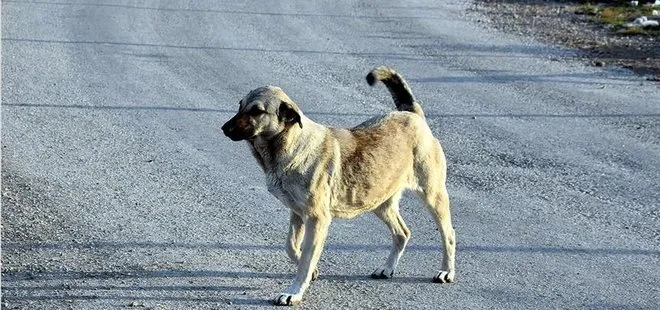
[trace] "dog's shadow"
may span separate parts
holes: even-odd
[[[407,277],[395,276],[389,279],[376,279],[372,278],[368,275],[324,275],[321,270],[321,273],[316,281],[336,281],[355,282],[359,282],[388,283],[404,283],[408,284],[425,283],[432,283],[432,277]],[[291,274],[292,279],[295,275]]]
[[[291,265],[284,272],[189,269],[170,264],[159,268],[137,266],[117,270],[91,271],[33,268],[26,270],[4,264],[2,272],[2,299],[19,304],[24,303],[57,301],[100,302],[107,301],[131,304],[136,300],[146,302],[206,302],[239,305],[271,305],[271,292],[264,291],[263,281],[282,283],[282,287],[294,278]],[[48,253],[89,251],[97,253],[132,250],[197,250],[232,251],[246,253],[269,251],[284,252],[283,246],[267,245],[252,245],[228,243],[151,243],[147,242],[129,243],[102,242],[98,243],[20,243],[4,242],[3,247],[3,258],[15,254],[38,251],[44,251]],[[480,255],[499,254],[514,255],[533,255],[570,256],[575,259],[605,256],[638,256],[656,258],[660,257],[660,251],[655,249],[619,248],[590,248],[470,244],[457,246],[458,251]],[[371,279],[368,274],[333,274],[331,270],[322,269],[318,282],[349,282],[361,285],[416,284],[432,283],[431,276],[396,276],[388,280]],[[331,252],[360,251],[377,251],[386,253],[390,245],[330,244],[325,249]],[[410,245],[408,250],[412,252],[438,252],[442,250],[438,245]]]
[[[3,272],[3,283],[10,286],[5,289],[19,288],[10,285],[12,283],[21,283],[57,280],[71,281],[91,279],[98,280],[114,280],[166,278],[170,279],[183,278],[217,278],[240,279],[291,279],[295,278],[295,273],[280,273],[258,272],[201,270],[185,270],[170,269],[166,270],[137,270],[94,272],[73,271],[65,272]],[[413,283],[431,283],[431,277],[394,277],[390,279],[374,279],[367,275],[357,275],[323,274],[323,270],[316,281],[332,281],[363,282],[367,281],[376,283],[380,282]],[[208,291],[212,290],[221,291],[253,290],[256,288],[233,286],[221,286],[217,287],[209,286],[189,286],[193,290],[203,290]],[[182,290],[181,285],[168,290]],[[140,288],[144,290],[155,290],[154,286],[149,288]],[[164,286],[160,286],[164,291],[168,288]],[[40,289],[47,289],[47,287],[40,287]],[[28,288],[22,285],[20,288]],[[50,288],[56,289],[56,285]]]
[[[273,301],[267,296],[254,298],[253,292],[261,290],[261,286],[252,284],[254,280],[275,279],[284,282],[294,278],[295,273],[281,273],[234,271],[167,269],[169,270],[130,270],[99,272],[69,271],[17,272],[3,272],[3,299],[14,302],[55,301],[115,301],[134,304],[136,300],[146,303],[153,302],[200,302],[223,303],[230,305],[270,305]],[[431,277],[396,277],[386,280],[373,279],[368,275],[321,274],[316,282],[330,281],[335,282],[378,283],[431,283]],[[209,278],[242,280],[243,285],[207,285],[191,284],[190,279],[198,279],[194,282]],[[170,285],[152,285],[151,282],[159,282],[164,279],[174,283]],[[124,285],[119,283],[144,281],[143,285]],[[189,294],[197,292],[202,292],[197,297]],[[61,284],[53,284],[52,280],[59,280]],[[92,281],[94,285],[86,284]]]

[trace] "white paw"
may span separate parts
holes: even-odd
[[[292,294],[282,293],[274,300],[274,304],[278,306],[292,306],[298,304],[302,301],[302,296],[301,294],[295,295],[297,294]]]
[[[391,269],[386,267],[382,267],[377,269],[371,274],[371,278],[378,279],[388,279],[392,278],[395,272],[394,269]]]
[[[440,271],[433,279],[434,284],[435,283],[451,283],[455,282],[455,272]]]

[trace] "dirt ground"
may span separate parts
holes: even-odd
[[[630,69],[650,80],[660,81],[660,36],[656,34],[628,35],[620,34],[611,26],[593,22],[591,16],[583,13],[581,3],[566,1],[534,0],[475,0],[470,10],[486,16],[486,21],[496,28],[508,32],[526,36],[531,36],[543,42],[559,46],[578,49],[583,52],[582,57],[590,64],[596,66],[616,66]]]

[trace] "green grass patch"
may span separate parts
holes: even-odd
[[[575,11],[590,16],[591,21],[602,24],[610,25],[615,32],[626,35],[643,35],[660,36],[660,27],[634,27],[628,28],[623,25],[631,22],[636,18],[643,16],[649,17],[649,19],[653,18],[657,20],[659,18],[651,16],[653,10],[660,10],[658,7],[638,6],[634,7],[629,5],[629,1],[611,1],[608,3],[593,4],[587,3],[579,6]]]

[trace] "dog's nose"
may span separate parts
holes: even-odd
[[[221,128],[224,134],[227,135],[233,131],[233,127],[229,122],[227,123],[225,123]]]

